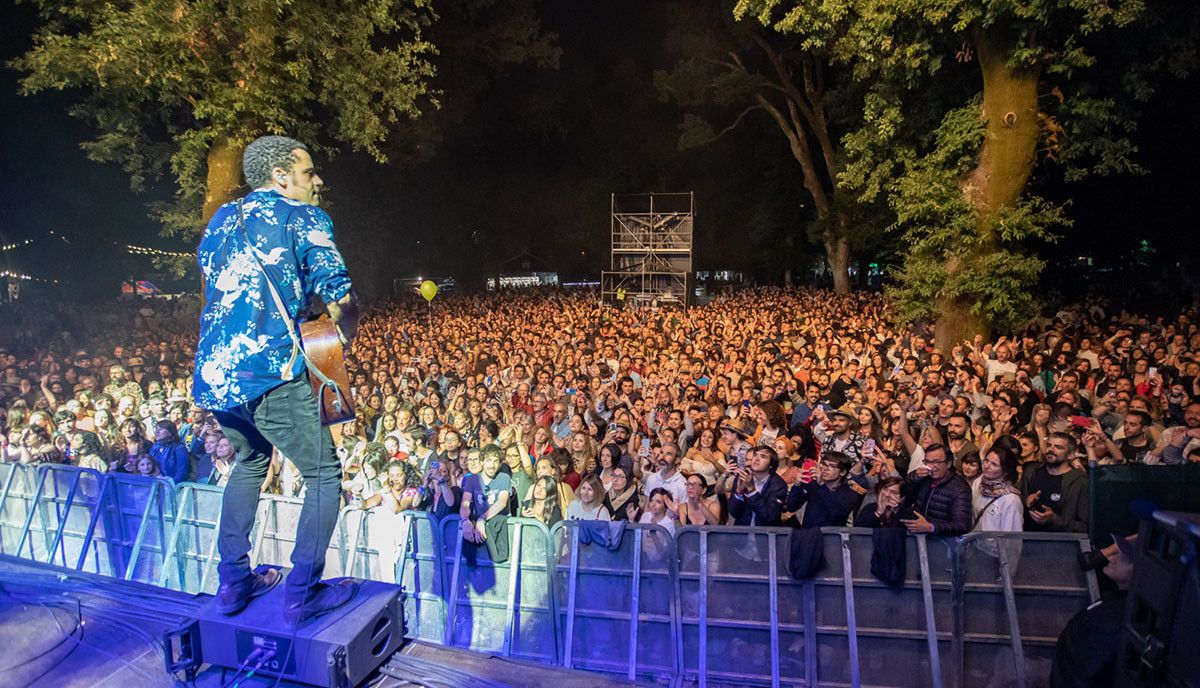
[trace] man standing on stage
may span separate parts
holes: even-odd
[[[220,612],[234,614],[279,582],[280,572],[254,573],[249,567],[249,535],[274,445],[298,467],[308,488],[298,522],[291,571],[285,584],[284,622],[292,626],[346,604],[358,589],[355,583],[331,585],[320,582],[327,548],[339,513],[341,471],[329,429],[322,426],[317,402],[302,358],[280,309],[295,323],[304,321],[313,295],[321,297],[347,344],[355,334],[359,310],[345,263],[333,240],[332,220],[318,205],[323,184],[305,145],[289,137],[263,136],[248,145],[242,158],[245,181],[253,190],[243,199],[221,206],[210,221],[198,249],[198,260],[206,285],[195,364],[193,395],[199,405],[212,411],[236,451],[237,461],[225,490],[218,542],[220,586],[216,604]]]

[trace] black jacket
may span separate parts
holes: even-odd
[[[797,512],[803,505],[807,504],[801,526],[805,528],[834,527],[846,527],[850,514],[857,509],[861,500],[861,496],[844,482],[836,490],[830,490],[815,481],[808,483],[798,482],[789,490],[784,511]]]
[[[935,485],[930,477],[918,477],[911,473],[908,479],[908,486],[913,498],[913,509],[923,515],[935,528],[933,535],[944,536],[956,536],[964,534],[970,530],[972,523],[972,491],[970,486],[960,474],[954,472],[945,480]]]
[[[743,526],[751,525],[766,526],[780,526],[782,513],[788,490],[786,483],[773,471],[760,491],[749,496],[738,494],[729,498],[729,513],[734,519],[734,525]]]

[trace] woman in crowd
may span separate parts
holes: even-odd
[[[137,473],[144,477],[158,477],[161,473],[158,461],[153,457],[149,455],[142,455],[137,462]]]
[[[547,427],[538,425],[534,430],[529,450],[532,459],[535,461],[547,456],[556,449],[551,432]]]
[[[461,477],[457,464],[450,462],[434,462],[430,467],[425,477],[422,508],[430,513],[435,519],[439,520],[459,512],[462,495],[461,486]]]
[[[226,485],[236,462],[236,455],[233,445],[225,435],[221,434],[217,438],[215,446],[212,471],[204,481],[208,484],[222,487]]]
[[[619,465],[611,470],[611,482],[605,496],[606,501],[613,520],[636,520],[640,509],[640,494],[637,484],[631,477],[630,472],[626,467]]]
[[[795,451],[795,445],[788,437],[777,437],[772,446],[779,459],[779,466],[776,472],[789,488],[801,479],[803,472],[802,466],[796,462],[799,458]]]
[[[686,478],[686,493],[687,499],[677,505],[678,512],[677,516],[680,525],[721,525],[720,504],[716,497],[709,494],[709,484],[702,474],[694,473]]]
[[[706,427],[700,430],[695,444],[689,449],[679,465],[679,471],[686,476],[694,474],[698,474],[703,476],[707,484],[715,484],[718,478],[726,469],[725,458],[717,448],[717,434],[714,428]]]
[[[576,499],[568,505],[564,518],[568,520],[598,520],[607,521],[612,520],[609,510],[605,504],[605,492],[599,478],[594,475],[589,475],[581,480],[576,491]]]
[[[972,482],[974,524],[972,530],[987,531],[1021,532],[1023,528],[1025,508],[1017,486],[1018,474],[1018,457],[1004,444],[997,442],[988,451],[982,465],[982,474]]]
[[[961,474],[968,483],[975,481],[980,476],[982,469],[980,455],[978,451],[969,451],[959,457],[960,469]]]
[[[136,472],[136,458],[150,452],[151,444],[146,437],[142,425],[135,419],[125,419],[120,425],[120,437],[112,449],[110,460],[110,471],[117,471]]]
[[[572,471],[581,477],[595,472],[596,460],[596,446],[594,440],[585,432],[577,431],[569,435],[567,446],[571,459]],[[573,487],[577,488],[578,482]]]
[[[856,517],[853,525],[857,527],[876,528],[903,528],[902,521],[916,518],[912,507],[903,494],[904,479],[898,476],[889,476],[881,479],[876,484],[874,489],[875,499],[873,503],[865,504]]]
[[[148,453],[152,456],[164,475],[171,478],[178,484],[189,479],[191,470],[190,456],[186,447],[180,439],[175,424],[168,420],[163,420],[156,423],[154,428],[155,440]]]
[[[105,450],[96,434],[91,432],[78,432],[71,435],[70,439],[71,447],[76,458],[74,463],[80,467],[103,472],[107,472],[109,465]]]
[[[666,505],[671,501],[670,493],[663,488],[655,488],[648,496],[645,510],[638,519],[638,523],[658,525],[666,529],[670,534],[674,536],[675,528],[674,518]]]
[[[599,452],[595,472],[600,479],[606,490],[611,489],[613,471],[617,466],[621,466],[623,462],[623,454],[618,444],[610,443],[602,446]],[[626,476],[631,475],[632,460],[626,467]]]
[[[559,496],[559,485],[556,479],[551,475],[541,475],[534,483],[530,489],[530,493],[523,503],[521,514],[525,517],[537,520],[548,526],[551,526],[561,520],[563,512]],[[543,462],[539,461],[539,466]]]

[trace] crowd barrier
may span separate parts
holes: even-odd
[[[687,526],[674,534],[655,525],[562,522],[549,529],[535,520],[512,518],[492,536],[507,546],[507,556],[463,541],[457,516],[435,521],[427,513],[343,508],[328,554],[326,573],[395,582],[403,586],[407,635],[413,638],[576,669],[700,685],[943,687],[1044,685],[1057,636],[1070,617],[1099,597],[1095,574],[1079,570],[1075,554],[1091,547],[1085,535],[973,533],[960,538],[905,537],[906,575],[901,585],[887,585],[871,574],[873,533],[864,529],[823,529],[818,540],[825,564],[812,579],[796,580],[791,574],[792,529]],[[68,467],[0,464],[0,553],[194,593],[215,591],[221,489]],[[252,563],[288,565],[301,500],[263,495],[252,540]]]

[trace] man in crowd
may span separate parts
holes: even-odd
[[[818,463],[817,481],[797,481],[789,490],[784,508],[786,512],[796,513],[805,506],[801,526],[806,528],[817,527],[842,527],[848,525],[848,521],[861,502],[861,495],[847,484],[847,479],[854,462],[849,456],[835,451],[824,454]]]
[[[1026,507],[1025,530],[1035,532],[1087,532],[1088,512],[1088,475],[1070,464],[1076,452],[1077,442],[1072,435],[1062,432],[1053,432],[1045,443],[1042,463],[1026,466],[1020,478],[1020,488]]]
[[[781,517],[788,490],[787,486],[777,473],[778,457],[771,447],[755,447],[747,453],[745,468],[737,468],[729,504],[729,511],[735,525],[746,526],[777,526],[781,524]]]
[[[961,535],[970,530],[972,522],[972,488],[961,475],[956,472],[946,447],[940,444],[933,444],[923,447],[923,464],[929,474],[922,476],[915,472],[909,474],[909,488],[914,497],[915,518],[902,521],[910,533],[949,536]]]

